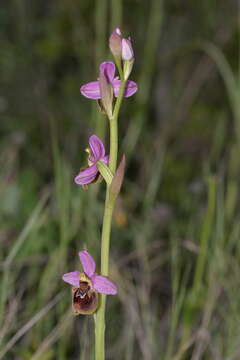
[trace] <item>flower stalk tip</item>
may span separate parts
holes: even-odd
[[[112,33],[109,39],[109,46],[110,50],[115,58],[120,58],[124,61],[130,61],[134,59],[134,53],[132,45],[131,38],[123,38],[122,35],[120,28],[116,28]]]

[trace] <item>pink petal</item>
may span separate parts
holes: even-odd
[[[100,139],[100,138],[95,135],[91,135],[89,139],[89,143],[91,150],[91,154],[93,155],[89,157],[89,160],[95,163],[96,162],[101,159],[101,158],[105,156],[105,148],[103,143]]]
[[[80,277],[80,272],[78,271],[72,271],[74,272],[65,273],[62,277],[63,280],[68,283],[76,287],[79,287]]]
[[[118,290],[116,285],[106,277],[101,275],[95,275],[91,277],[92,284],[94,289],[98,291],[100,293],[106,294],[113,295],[117,294]]]
[[[137,84],[133,81],[129,80],[126,82],[126,86],[124,95],[125,97],[129,97],[136,93],[138,90]],[[113,81],[114,93],[115,97],[119,96],[118,95],[119,89],[120,89],[121,81],[115,78]]]
[[[100,64],[100,72],[102,72],[106,77],[108,81],[108,82],[112,83],[113,79],[114,79],[115,71],[115,64],[112,62],[104,62]]]
[[[93,81],[95,82],[90,82],[81,86],[80,91],[82,95],[88,98],[93,99],[99,99],[101,98],[100,93],[99,82],[97,81]]]
[[[94,260],[90,254],[89,254],[87,250],[82,250],[84,251],[80,251],[78,255],[79,255],[80,261],[83,267],[83,269],[85,273],[88,277],[90,277],[95,273],[96,265],[95,261]]]
[[[88,167],[81,171],[79,173],[75,178],[74,180],[76,184],[80,185],[84,185],[89,184],[94,181],[98,173],[98,169],[96,165],[91,165],[93,166]]]

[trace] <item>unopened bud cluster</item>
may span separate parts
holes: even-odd
[[[124,79],[127,80],[131,72],[134,60],[134,54],[132,45],[131,38],[123,38],[121,32],[119,28],[116,28],[111,35],[109,41],[109,46],[112,53],[115,59],[117,65],[121,65],[121,61],[123,61],[123,67]]]

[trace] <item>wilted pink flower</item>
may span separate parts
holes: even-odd
[[[103,142],[96,135],[92,135],[89,139],[89,147],[91,148],[86,150],[89,152],[88,160],[88,164],[89,166],[81,170],[74,180],[76,184],[81,185],[86,185],[96,181],[100,175],[97,165],[98,160],[99,161],[108,164],[109,158],[105,153],[105,148]]]
[[[79,251],[79,256],[84,272],[76,271],[70,272],[63,275],[62,279],[74,287],[72,291],[73,301],[73,308],[76,314],[90,314],[94,312],[97,308],[98,304],[98,293],[113,295],[117,294],[117,286],[110,280],[105,276],[99,275],[95,272],[96,268],[96,264],[94,260],[87,250]]]
[[[103,62],[100,66],[100,72],[105,76],[107,80],[112,86],[115,97],[119,96],[118,95],[121,84],[121,82],[118,77],[115,77],[115,64],[112,62]],[[99,83],[99,80],[91,82],[90,82],[82,86],[81,85],[80,91],[82,95],[88,98],[93,99],[101,99],[101,95]],[[134,81],[128,80],[126,84],[124,95],[125,97],[129,97],[136,93],[138,89],[137,85]]]

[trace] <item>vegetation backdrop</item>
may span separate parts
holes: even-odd
[[[111,277],[119,286],[119,296],[108,298],[107,325],[107,359],[128,360],[134,359],[155,360],[205,359],[232,360],[240,358],[240,220],[239,196],[240,155],[240,122],[239,11],[237,1],[225,1],[127,0],[57,0],[50,1],[10,0],[0,8],[0,172],[0,359],[12,360],[93,359],[93,317],[72,316],[70,290],[61,279],[63,273],[79,267],[77,252],[87,246],[96,259],[99,252],[104,193],[102,184],[91,186],[87,192],[73,183],[73,179],[86,160],[84,153],[88,135],[95,133],[103,139],[108,129],[106,119],[98,113],[96,104],[80,95],[79,86],[97,77],[99,62],[112,59],[108,49],[108,37],[116,26],[120,26],[125,35],[131,35],[135,51],[135,66],[131,78],[139,83],[139,92],[124,104],[120,124],[121,153],[126,153],[127,169],[121,197],[115,210],[111,247]]]

